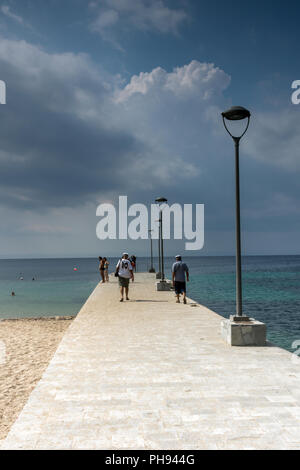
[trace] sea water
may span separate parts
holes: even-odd
[[[0,318],[14,318],[76,315],[99,281],[98,258],[68,259],[0,260]],[[296,340],[300,340],[300,256],[259,256],[259,257],[243,257],[243,303],[244,313],[267,324],[269,340],[286,349],[292,350],[292,343]],[[190,267],[190,281],[188,285],[188,293],[190,297],[225,317],[235,313],[235,257],[190,257],[183,259]],[[148,271],[150,262],[148,258],[137,258],[137,271]],[[170,278],[173,258],[165,258],[165,276]],[[110,272],[114,271],[117,258],[110,258]],[[153,261],[157,269],[157,259]],[[13,290],[16,296],[10,295]],[[118,293],[116,287],[116,298]]]

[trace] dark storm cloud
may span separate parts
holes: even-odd
[[[10,117],[8,112],[8,119],[0,130],[1,148],[2,152],[0,179],[1,187],[7,202],[14,205],[24,204],[28,207],[45,206],[75,206],[95,197],[95,193],[119,187],[122,181],[115,169],[124,165],[124,159],[131,159],[130,154],[136,154],[140,146],[134,138],[126,133],[109,130],[89,125],[74,116],[70,116],[53,111],[46,111],[35,105],[23,102],[23,106],[19,103],[17,109],[10,110],[16,118],[10,125]],[[14,188],[18,195],[24,195],[26,199],[15,199]]]
[[[120,170],[145,148],[133,135],[125,131],[114,128],[110,122],[106,123],[103,112],[110,89],[104,77],[93,66],[86,57],[69,54],[58,56],[52,56],[24,42],[5,41],[0,48],[0,63],[1,77],[6,81],[8,93],[7,105],[1,108],[0,145],[1,173],[0,171],[1,202],[9,205],[30,208],[47,207],[76,206],[82,204],[107,190],[122,189],[122,175]]]

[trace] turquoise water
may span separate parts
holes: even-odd
[[[84,259],[52,259],[48,260],[0,260],[0,318],[16,318],[50,316],[76,315],[99,281],[98,276],[98,260]],[[10,295],[13,290],[16,296]],[[79,270],[74,272],[74,266]]]
[[[278,345],[291,351],[293,342],[300,339],[300,257],[245,257],[243,261],[243,309],[244,313],[266,323],[268,330],[268,339]],[[190,296],[213,310],[226,317],[235,312],[235,263],[234,258],[207,258],[195,271],[191,278],[189,289]]]
[[[2,281],[0,288],[0,297],[1,301],[0,312],[0,317],[4,318],[19,317],[33,317],[50,316],[73,315],[78,313],[85,300],[97,284],[91,281],[82,283],[82,281],[73,279],[73,281],[38,281],[32,282],[20,281],[18,286],[10,281]],[[6,294],[13,290],[16,292],[16,297]]]
[[[0,318],[32,317],[66,315],[76,315],[99,281],[98,259],[51,259],[47,260],[0,260]],[[268,328],[268,339],[285,349],[292,350],[292,342],[300,339],[300,256],[270,256],[266,257],[243,257],[243,297],[244,313],[266,323]],[[191,280],[188,286],[188,296],[226,317],[235,312],[235,261],[233,257],[193,257],[185,259],[190,268]],[[138,258],[138,271],[146,271],[149,267],[149,260],[145,258]],[[170,277],[170,271],[173,259],[166,257],[166,276]],[[112,259],[110,272],[114,270],[117,259]],[[16,294],[13,298],[12,291]]]

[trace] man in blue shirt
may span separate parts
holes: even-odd
[[[189,282],[189,271],[188,267],[184,262],[183,264],[182,259],[180,255],[175,256],[176,261],[172,267],[172,276],[173,286],[174,286],[177,299],[176,303],[180,303],[180,299],[179,298],[180,294],[183,294],[183,301],[185,305],[186,303],[186,281]]]

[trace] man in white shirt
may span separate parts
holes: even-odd
[[[129,292],[129,280],[132,279],[132,283],[134,281],[134,277],[133,270],[132,266],[128,258],[128,253],[123,253],[122,258],[122,259],[118,261],[116,268],[116,273],[118,273],[120,290],[121,296],[120,302],[123,302],[124,298],[124,290],[125,288],[126,300],[129,300],[128,294]]]

